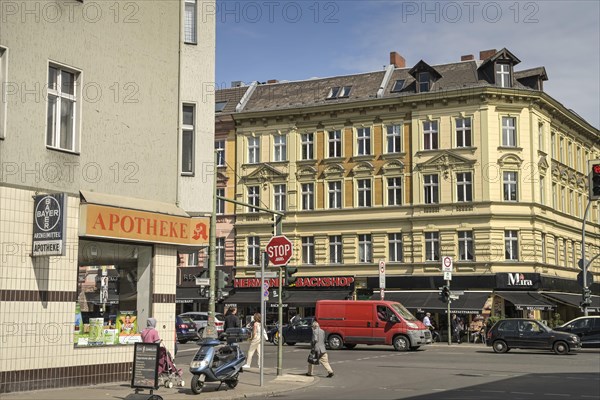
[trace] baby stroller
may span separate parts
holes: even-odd
[[[186,384],[183,379],[183,373],[182,369],[178,369],[175,364],[172,355],[161,341],[161,345],[159,348],[159,356],[158,369],[159,385],[163,385],[167,388],[171,388],[175,385],[182,387]]]

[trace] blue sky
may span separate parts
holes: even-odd
[[[516,70],[545,66],[549,79],[545,84],[545,91],[567,107],[572,109],[596,127],[600,126],[600,1],[402,1],[285,1],[275,0],[241,1],[217,0],[217,55],[216,76],[219,87],[229,87],[231,81],[299,80],[379,70],[389,63],[390,50],[404,55],[408,68],[422,59],[432,65],[459,61],[461,55],[474,54],[477,58],[480,50],[507,48],[521,60]]]

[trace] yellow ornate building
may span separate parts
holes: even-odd
[[[517,72],[518,58],[506,49],[480,52],[480,60],[464,55],[460,62],[432,66],[421,60],[410,68],[397,53],[390,53],[390,65],[383,71],[294,82],[276,82],[250,85],[231,116],[235,122],[236,200],[286,212],[282,231],[294,244],[293,265],[299,268],[298,277],[354,277],[354,296],[379,289],[378,268],[380,260],[386,261],[386,299],[398,299],[416,311],[441,309],[437,291],[444,282],[441,269],[443,257],[453,257],[452,287],[466,292],[452,304],[454,311],[468,313],[490,312],[493,303],[497,313],[516,316],[532,310],[559,311],[566,317],[577,314],[582,288],[576,283],[581,255],[581,227],[588,198],[587,161],[600,158],[600,131],[543,91],[546,73],[543,67]],[[259,267],[259,255],[273,233],[271,215],[241,206],[235,206],[236,280],[254,277]],[[600,214],[597,203],[591,207],[587,228],[587,259],[600,252]],[[297,305],[308,315],[314,306],[306,303]],[[597,261],[591,268],[597,282],[600,277]],[[491,293],[504,301],[492,302]],[[598,294],[597,283],[591,289]]]

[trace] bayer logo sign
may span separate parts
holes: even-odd
[[[35,221],[38,228],[43,231],[47,232],[55,228],[60,220],[61,211],[61,207],[56,198],[49,196],[45,196],[37,203],[35,211]]]

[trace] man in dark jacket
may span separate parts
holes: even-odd
[[[227,333],[227,329],[232,328],[240,328],[240,322],[236,314],[237,314],[237,308],[233,307],[229,307],[224,320],[224,324],[223,329],[224,333]]]

